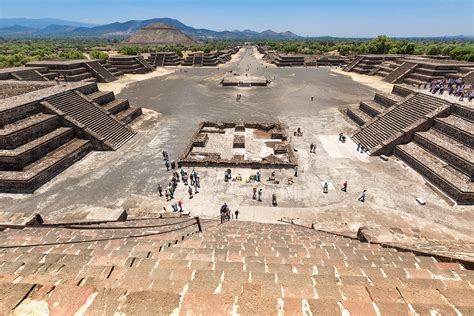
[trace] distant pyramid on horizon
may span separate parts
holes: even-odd
[[[164,23],[154,23],[146,26],[134,33],[121,43],[127,44],[144,45],[174,45],[179,44],[188,45],[192,44],[197,43],[194,39],[179,30],[168,25]]]

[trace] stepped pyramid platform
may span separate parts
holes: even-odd
[[[355,142],[361,144],[368,150],[370,155],[389,155],[394,154],[420,173],[427,180],[459,204],[474,204],[474,145],[473,141],[474,137],[474,110],[470,106],[450,102],[443,98],[436,97],[423,90],[412,89],[405,86],[395,85],[391,96],[387,95],[377,94],[372,102],[361,101],[358,109],[350,108],[347,112],[348,116],[362,126],[354,132],[352,137]]]
[[[148,25],[134,33],[129,37],[122,42],[123,44],[144,45],[175,45],[179,44],[184,45],[191,45],[197,43],[194,39],[177,29],[163,23],[154,23],[149,25]]]
[[[176,66],[180,65],[182,61],[182,59],[174,52],[154,52],[156,53],[151,53],[147,60],[147,62],[151,65],[155,67]]]
[[[124,73],[137,74],[144,74],[150,72],[154,70],[153,66],[148,63],[143,57],[139,56],[115,55],[117,56],[110,56],[108,61],[112,66],[116,68],[120,71]]]
[[[214,53],[210,53],[196,52],[194,53],[190,53],[184,60],[182,64],[184,66],[189,66],[198,67],[207,66],[211,67],[216,66],[220,63],[219,56]]]
[[[30,62],[26,64],[26,67],[47,67],[51,72],[61,76],[65,75],[68,82],[86,81],[87,82],[112,82],[116,80],[118,76],[122,75],[122,73],[103,60],[91,60],[85,59],[83,60],[74,60],[52,61],[42,61]]]
[[[48,67],[13,67],[9,68],[4,68],[0,69],[0,80],[9,80],[30,81],[48,81],[54,79],[55,75],[54,73],[50,73]]]
[[[344,68],[345,71],[354,71],[362,74],[382,76],[383,80],[390,83],[404,83],[412,85],[417,85],[435,80],[452,78],[456,79],[461,78],[465,83],[470,84],[474,83],[474,63],[470,62],[453,61],[433,56],[397,55],[359,55],[351,63]]]
[[[222,80],[220,82],[223,87],[265,87],[267,86],[272,82],[264,77],[252,76],[241,76],[233,74],[226,74]]]
[[[192,218],[129,218],[122,222],[112,222],[51,226],[45,225],[7,228],[0,233],[0,270],[2,298],[1,314],[22,314],[32,311],[61,315],[83,313],[87,315],[144,314],[228,314],[251,315],[295,314],[332,315],[403,315],[415,314],[426,315],[432,313],[470,315],[474,310],[474,272],[460,263],[439,261],[431,255],[417,256],[411,252],[360,241],[293,225],[267,224],[232,221],[220,225],[214,220],[198,219]]]
[[[301,55],[292,55],[276,54],[276,55],[272,62],[273,63],[279,67],[305,66],[305,56]]]
[[[0,191],[14,193],[31,193],[88,153],[92,150],[116,150],[136,134],[126,124],[141,113],[140,109],[130,108],[127,100],[115,100],[113,93],[102,92],[98,91],[97,84],[80,82],[58,85],[49,83],[4,81],[0,83],[0,88],[5,85],[14,92],[0,101]],[[25,86],[29,86],[29,90],[21,90]],[[33,86],[38,89],[32,91]]]

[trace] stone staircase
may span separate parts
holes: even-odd
[[[117,69],[118,68],[112,66],[109,62],[110,61],[103,59],[105,60],[99,60],[98,62],[114,76],[117,78],[123,75],[123,73]]]
[[[143,314],[209,314],[270,315],[280,313],[288,314],[355,315],[386,315],[418,313],[424,315],[432,313],[469,315],[474,308],[473,294],[474,273],[460,264],[441,262],[430,256],[416,256],[410,252],[400,252],[393,248],[376,245],[296,226],[233,221],[217,226],[214,221],[205,222],[202,233],[198,234],[195,219],[136,219],[132,221],[58,227],[26,227],[22,229],[6,228],[0,235],[0,290],[2,294],[1,314],[23,314],[33,310],[65,315],[79,313],[88,315]]]
[[[403,62],[399,67],[395,69],[384,78],[383,80],[390,83],[399,83],[403,82],[403,79],[408,76],[411,72],[413,72],[418,65],[415,63],[407,62]]]
[[[68,91],[64,93],[46,98],[46,102],[67,115],[70,116],[80,123],[86,126],[99,136],[102,140],[111,144],[113,149],[117,149],[134,136],[135,133],[124,123],[120,121],[98,105],[89,101],[82,93],[75,91]]]
[[[101,64],[97,61],[90,61],[92,62],[85,63],[86,68],[88,68],[89,72],[93,73],[96,78],[101,82],[112,82],[117,80],[117,78],[107,69]]]
[[[202,54],[197,53],[193,55],[193,66],[197,66],[198,67],[203,66],[203,54]]]
[[[39,102],[34,102],[17,107],[14,115],[10,112],[1,113],[0,116],[7,115],[6,124],[0,128],[0,192],[17,193],[31,193],[91,151],[92,147],[89,140],[78,139],[75,134],[73,128],[64,126],[57,115],[43,113]]]
[[[448,117],[440,118],[436,118],[433,127],[427,131],[415,133],[413,141],[407,144],[396,146],[395,154],[405,162],[420,173],[429,181],[449,196],[459,204],[474,204],[474,128],[474,124],[472,120],[474,116],[474,110],[456,105]]]
[[[345,67],[344,66],[343,70],[349,72],[360,62],[365,58],[362,56],[357,56],[356,58]]]
[[[144,74],[153,71],[153,67],[145,60],[140,56],[127,56],[119,55],[117,56],[113,56],[109,57],[109,63],[120,71],[124,73],[139,74]]]
[[[447,101],[428,95],[421,93],[416,93],[407,97],[394,106],[389,110],[378,116],[374,120],[360,128],[354,133],[352,137],[356,143],[361,144],[370,151],[371,155],[391,154],[395,144],[405,143],[410,141],[414,132],[428,129],[431,125],[434,117],[439,116],[450,109],[450,105]]]

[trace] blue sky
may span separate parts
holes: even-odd
[[[0,17],[7,18],[17,17],[36,18],[50,17],[99,24],[136,19],[145,19],[157,17],[168,17],[175,18],[188,25],[198,28],[207,28],[215,30],[252,29],[258,31],[269,29],[280,31],[289,30],[304,36],[374,36],[382,33],[391,36],[416,36],[473,35],[473,23],[474,9],[473,0],[287,0],[283,1],[277,0],[156,0],[152,1],[134,0],[0,0]]]

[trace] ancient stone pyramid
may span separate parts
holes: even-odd
[[[155,23],[147,26],[139,30],[123,41],[122,43],[130,44],[145,45],[161,45],[190,44],[197,43],[192,38],[180,31],[174,28],[163,23]]]

